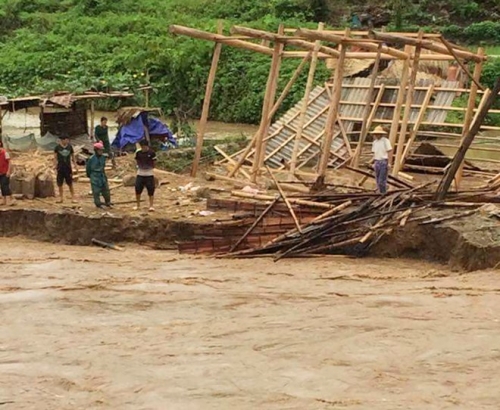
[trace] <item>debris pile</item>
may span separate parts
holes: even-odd
[[[359,256],[364,255],[385,236],[396,230],[411,224],[422,225],[433,225],[470,216],[477,213],[487,204],[500,202],[500,198],[495,191],[499,177],[495,177],[483,187],[470,191],[450,193],[445,201],[436,201],[434,183],[428,183],[413,187],[396,187],[383,197],[371,191],[341,192],[337,189],[330,189],[318,193],[286,195],[282,192],[275,196],[249,193],[242,191],[233,191],[231,195],[255,200],[259,202],[228,200],[208,200],[208,209],[225,209],[234,211],[233,219],[195,233],[195,240],[179,244],[179,252],[184,253],[209,253],[224,257],[256,257],[270,255],[276,260],[288,257],[307,257],[322,254],[343,254]]]

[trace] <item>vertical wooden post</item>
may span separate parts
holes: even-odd
[[[144,90],[145,92],[145,107],[148,108],[149,108],[150,104],[150,82],[149,69],[147,69],[146,74],[146,89]]]
[[[0,141],[4,141],[2,140],[3,134],[2,128],[3,122],[3,108],[0,104]]]
[[[321,41],[317,40],[315,44],[309,70],[303,101],[301,108],[298,126],[297,127],[297,132],[294,143],[290,167],[290,174],[293,175],[295,171],[300,142],[306,118],[307,110],[312,89],[317,65],[319,48],[321,45]],[[324,28],[324,23],[319,23],[318,27],[318,31],[322,31]]]
[[[94,137],[95,121],[95,103],[94,99],[91,99],[90,104],[90,129],[88,134],[92,140],[95,136]]]
[[[193,162],[191,173],[192,178],[196,176],[201,156],[205,132],[209,114],[211,96],[212,94],[215,77],[221,52],[222,44],[218,42],[215,46],[213,55],[212,62],[206,87],[202,111],[202,115],[199,123],[197,137],[197,141],[195,151],[195,156]],[[217,33],[222,35],[223,29],[223,22],[219,20],[217,28]]]
[[[431,84],[427,92],[423,102],[418,116],[416,120],[412,130],[410,134],[410,137],[407,144],[402,157],[401,164],[401,170],[404,165],[406,160],[409,155],[411,147],[415,140],[419,129],[421,124],[424,120],[427,109],[432,97],[434,90],[435,84]]]
[[[351,166],[357,168],[359,165],[359,161],[369,128],[368,127],[368,121],[371,111],[371,105],[378,72],[380,64],[381,50],[381,45],[379,45],[375,62],[372,70],[371,77],[370,85],[368,91],[366,104],[365,109],[363,114],[362,127],[361,131],[360,136],[356,150],[352,159]]]
[[[440,183],[436,192],[436,200],[443,200],[447,194],[452,182],[455,178],[456,173],[464,160],[467,152],[471,145],[476,135],[480,130],[482,124],[487,115],[489,110],[497,98],[500,91],[500,76],[496,82],[493,90],[486,90],[484,94],[471,126],[466,135],[463,139],[446,173]]]
[[[389,137],[392,146],[395,147],[401,116],[401,110],[404,100],[406,93],[406,88],[408,84],[409,70],[410,60],[409,58],[403,61],[403,65],[401,78],[400,85],[397,98],[390,130]],[[406,46],[404,50],[409,55],[411,48],[410,46]]]
[[[421,49],[421,45],[419,44],[415,47],[414,52],[411,73],[411,77],[409,81],[405,104],[405,108],[397,146],[396,157],[394,161],[393,170],[392,172],[393,176],[397,176],[402,166],[402,159],[405,147],[406,135],[408,124],[411,114],[414,94],[414,90],[416,83]],[[421,41],[423,37],[423,31],[419,31],[418,39]]]
[[[262,111],[261,122],[255,144],[256,149],[252,171],[252,182],[255,183],[259,174],[264,161],[265,153],[265,147],[264,138],[268,132],[270,121],[268,120],[269,114],[275,99],[278,78],[281,62],[281,57],[283,49],[283,43],[275,42],[271,65],[267,82]],[[280,24],[278,31],[279,36],[284,34],[284,25]]]
[[[331,145],[334,133],[334,128],[339,112],[339,105],[341,97],[343,78],[345,57],[347,48],[345,44],[340,44],[340,52],[334,76],[334,85],[332,97],[330,103],[325,129],[324,142],[322,146],[322,153],[319,164],[318,171],[319,176],[322,177],[326,174],[327,167],[329,162]]]
[[[269,113],[268,117],[268,121],[271,122],[275,114],[287,96],[303,69],[307,61],[309,61],[310,57],[312,53],[308,53],[308,54],[301,62],[297,68],[287,84],[283,90],[280,96],[274,105]],[[255,142],[259,132],[257,132],[252,138],[250,142],[247,146],[243,151],[233,169],[229,174],[228,177],[233,177],[240,168],[248,156],[255,145]]]
[[[474,81],[471,82],[470,91],[467,108],[465,113],[464,124],[462,132],[461,144],[469,131],[471,126],[474,115],[474,109],[476,104],[476,100],[478,91],[478,86],[482,71],[483,64],[482,61],[475,64],[473,75]],[[461,182],[463,174],[463,163],[461,163],[459,168],[455,176],[455,182],[457,191]],[[479,56],[484,56],[485,52],[484,48],[479,47],[477,53]]]

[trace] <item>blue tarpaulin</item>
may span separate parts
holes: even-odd
[[[169,128],[157,118],[144,118],[141,114],[135,118],[128,124],[121,127],[118,131],[116,137],[111,145],[120,149],[124,148],[128,144],[135,144],[144,138],[144,121],[147,121],[150,136],[162,136],[170,143],[175,146],[177,146],[177,142]]]

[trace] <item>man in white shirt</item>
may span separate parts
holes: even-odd
[[[387,191],[387,179],[390,165],[392,162],[392,155],[393,153],[391,144],[388,138],[386,137],[387,133],[382,126],[377,126],[372,132],[374,139],[372,149],[375,173],[376,181],[379,194],[385,194]]]

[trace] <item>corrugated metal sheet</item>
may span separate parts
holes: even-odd
[[[318,86],[311,93],[301,140],[299,143],[299,151],[298,162],[311,158],[317,158],[320,151],[319,145],[324,134],[330,100],[327,90],[323,87]],[[298,103],[270,127],[269,137],[266,147],[266,158],[268,163],[275,167],[279,167],[283,160],[287,162],[291,161],[294,146],[295,135],[299,125],[302,101]],[[340,158],[335,158],[333,165],[338,165],[348,158],[348,152],[343,139],[337,129],[334,135],[336,135],[332,142],[331,150],[337,154]]]
[[[299,144],[298,164],[313,160],[317,162],[319,155],[321,142],[323,138],[332,90],[332,86],[322,87],[318,86],[311,93],[305,124]],[[266,162],[275,167],[279,167],[283,161],[287,162],[291,161],[296,132],[298,128],[302,101],[300,101],[271,126],[267,139],[266,152]],[[375,100],[378,90],[374,91],[373,95],[369,96],[370,78],[353,78],[344,80],[339,111],[345,129],[348,134],[352,131],[355,125],[360,125],[367,102]],[[335,155],[332,154],[331,166],[338,166],[349,158],[349,151],[337,126],[331,148]],[[397,99],[398,89],[385,89],[381,105],[377,111],[375,120],[392,120],[395,108],[382,105],[386,103],[394,104]],[[434,94],[432,105],[447,107],[451,106],[456,95],[456,91],[439,91]],[[436,123],[444,122],[448,111],[441,109],[427,109],[426,121]],[[428,90],[415,90],[413,105],[421,105]],[[440,88],[459,88],[459,82],[443,81]],[[411,108],[410,122],[415,121],[421,108]],[[417,87],[429,87],[432,80],[423,79],[418,82]],[[396,85],[393,80],[389,84]]]

